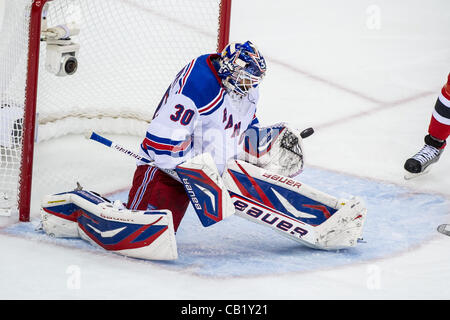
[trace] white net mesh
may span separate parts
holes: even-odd
[[[28,45],[28,37],[29,15],[31,5],[31,1],[4,1],[2,9],[2,19],[0,39],[0,209],[12,206],[16,203],[18,188],[18,180],[21,155],[21,147],[19,139],[21,132],[18,127],[23,116],[23,105],[25,97],[26,68]]]
[[[189,60],[203,53],[215,52],[217,46],[220,0],[55,0],[47,2],[45,13],[47,28],[75,22],[81,32],[70,39],[81,46],[77,54],[78,68],[75,75],[60,77],[45,70],[48,51],[46,42],[41,41],[37,107],[38,118],[37,140],[39,144],[69,134],[81,134],[90,130],[99,132],[143,136],[155,109],[167,87],[178,72]],[[0,37],[0,131],[1,158],[0,169],[0,192],[8,193],[10,201],[16,202],[20,159],[20,140],[25,92],[29,21],[32,0],[5,1],[4,16]],[[47,168],[38,151],[35,156],[37,167],[34,171],[41,171],[38,179]],[[65,187],[64,177],[58,177],[58,186],[54,189]],[[73,186],[73,175],[68,174],[68,185]],[[41,190],[38,181],[33,181],[33,188]],[[43,185],[51,183],[47,179]]]

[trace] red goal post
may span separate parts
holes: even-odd
[[[136,108],[129,106],[140,92],[147,92],[146,88],[155,88],[155,97],[148,98],[142,97],[146,105],[153,105],[163,92],[158,85],[166,86],[174,71],[181,66],[181,61],[188,61],[193,55],[222,50],[229,40],[231,5],[231,0],[205,0],[199,1],[179,0],[171,1],[172,7],[166,6],[167,1],[127,0],[18,0],[25,8],[14,8],[18,11],[14,13],[7,12],[16,0],[6,5],[4,17],[16,14],[16,19],[29,18],[27,44],[20,44],[18,48],[27,48],[23,99],[21,103],[20,76],[16,76],[18,67],[11,67],[10,77],[6,77],[0,85],[0,102],[11,105],[10,100],[23,107],[22,143],[18,150],[20,162],[17,166],[17,192],[12,192],[17,200],[17,208],[20,221],[30,221],[34,154],[37,126],[47,139],[46,126],[54,126],[60,119],[66,131],[68,119],[80,118],[80,123],[90,121],[94,118],[106,118],[116,121],[113,128],[117,128],[117,118],[147,120],[149,115],[143,116],[141,101],[136,101]],[[79,67],[74,76],[59,77],[44,70],[43,54],[45,50],[42,38],[43,17],[45,13],[46,23],[55,16],[60,15],[54,22],[59,23],[58,19],[67,15],[66,8],[77,12],[82,22],[80,29],[80,50]],[[119,105],[117,114],[113,114],[113,105],[119,98],[114,98],[103,106],[102,102],[111,96],[118,89],[133,81],[137,81],[124,91],[131,94],[123,111]],[[93,72],[102,55],[111,59],[100,73],[98,79],[93,76],[84,77],[83,73]],[[99,103],[93,107],[89,104],[89,88],[99,85],[91,96],[95,98],[105,90],[105,97],[99,98]],[[6,57],[3,64],[20,63],[23,59]],[[133,65],[122,66],[122,59],[137,63],[136,70]],[[0,41],[0,55],[11,55],[12,51],[2,50]],[[14,96],[8,91],[15,84],[18,94]],[[129,43],[133,38],[137,44],[135,50]],[[150,72],[149,81],[157,81],[143,84],[147,79],[145,74]],[[2,27],[9,28],[11,23],[5,20]],[[29,17],[17,14],[29,10]],[[109,73],[109,66],[121,70]],[[77,102],[72,105],[64,104],[70,99]],[[104,83],[110,83],[113,88],[103,88]],[[55,92],[60,92],[61,97],[52,98]],[[140,74],[147,64],[151,65],[148,70]],[[142,60],[134,54],[146,54]],[[110,82],[116,81],[122,82],[116,87]],[[59,134],[65,134],[59,129],[51,129]],[[119,57],[117,61],[112,58],[116,53]],[[74,82],[75,77],[79,77],[79,83]],[[7,172],[9,177],[16,174]],[[96,10],[102,11],[97,16]],[[81,105],[82,111],[76,110]],[[170,61],[175,56],[171,66]]]

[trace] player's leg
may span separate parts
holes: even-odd
[[[183,218],[189,204],[189,199],[182,184],[157,168],[152,166],[143,165],[137,167],[134,175],[132,188],[130,189],[127,206],[128,209],[137,210],[146,210],[149,206],[153,209],[169,209],[172,213],[174,226],[174,230],[177,230]]]

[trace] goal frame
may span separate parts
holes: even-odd
[[[30,218],[33,164],[37,105],[38,83],[39,64],[42,12],[45,4],[55,0],[34,0],[31,7],[29,28],[28,41],[28,50],[27,71],[25,89],[24,116],[23,121],[22,154],[20,168],[19,185],[18,202],[19,220],[23,222],[29,222]],[[217,50],[219,53],[229,42],[231,7],[232,0],[220,0],[219,23]]]

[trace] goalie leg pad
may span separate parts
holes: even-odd
[[[367,210],[362,199],[358,197],[355,197],[350,200],[345,202],[345,204],[332,216],[317,228],[316,232],[317,236],[316,245],[322,248],[332,250],[355,246],[358,239],[362,237],[362,230],[366,216]]]
[[[232,160],[227,165],[227,169],[223,177],[232,199],[236,210],[236,214],[257,223],[268,226],[284,235],[309,247],[326,250],[335,250],[355,246],[362,233],[363,224],[366,216],[366,209],[362,199],[354,198],[348,201],[342,200],[322,192],[300,182],[287,177],[275,174],[240,160]]]
[[[45,196],[41,204],[41,212],[40,216],[41,220],[41,226],[47,235],[58,238],[80,238],[77,221],[80,214],[82,213],[81,208],[74,204],[71,197],[72,193],[63,193],[61,194]]]
[[[204,227],[210,226],[234,214],[234,207],[230,197],[229,193],[212,157],[208,152],[197,156],[177,166],[175,170],[184,186],[186,193],[189,197],[199,219]]]
[[[41,210],[41,226],[44,231],[51,237],[62,238],[80,238],[78,230],[78,224],[76,220],[72,221],[71,219],[67,219],[63,218],[56,214],[52,211]]]
[[[118,206],[92,192],[78,190],[45,197],[42,202],[41,217],[43,230],[49,235],[57,237],[81,238],[106,250],[130,257],[152,260],[172,260],[177,258],[177,249],[171,212],[167,210],[132,211]]]

